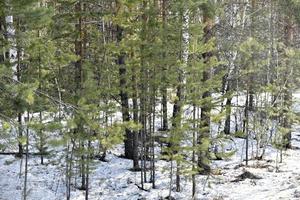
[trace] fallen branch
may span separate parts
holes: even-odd
[[[262,179],[262,177],[260,177],[256,175],[255,175],[252,173],[248,171],[244,171],[241,175],[237,176],[236,179],[235,179],[230,182],[237,182],[242,181],[246,179]]]

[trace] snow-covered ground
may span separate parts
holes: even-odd
[[[236,152],[233,156],[225,160],[212,162],[214,175],[208,176],[197,176],[197,194],[196,199],[203,200],[259,200],[300,199],[300,126],[295,126],[295,130],[292,141],[295,148],[284,152],[282,163],[278,163],[279,158],[278,151],[270,146],[267,147],[264,159],[260,161],[255,160],[251,160],[248,167],[243,165],[244,151],[245,143],[244,139],[235,138],[233,142],[229,144]],[[132,161],[118,157],[124,151],[120,145],[109,152],[107,156],[108,162],[94,161],[93,166],[93,171],[90,177],[90,200],[140,200],[144,199],[157,200],[166,198],[169,194],[170,175],[169,171],[171,163],[167,161],[157,160],[156,165],[157,169],[156,176],[156,189],[151,189],[151,183],[145,184],[146,190],[139,189],[140,181],[140,172],[133,172],[129,170],[132,166]],[[28,200],[59,200],[66,199],[65,190],[65,172],[64,163],[52,163],[58,158],[49,159],[45,159],[45,165],[40,165],[38,156],[29,156],[28,181]],[[0,200],[17,200],[21,199],[23,190],[24,174],[24,160],[7,155],[0,155]],[[172,196],[176,199],[184,200],[191,199],[191,178],[182,176],[181,182],[182,190],[180,193],[172,192]],[[262,179],[247,179],[236,182],[237,176],[246,171],[258,176]],[[84,192],[76,189],[72,186],[71,200],[84,200]],[[254,156],[256,146],[255,141],[250,140],[250,157]],[[300,99],[300,93],[294,97]],[[297,105],[295,109],[300,108]]]
[[[218,170],[218,175],[206,176],[197,176],[198,187],[197,188],[197,199],[216,199],[240,200],[288,199],[300,199],[300,150],[296,149],[290,150],[284,153],[283,162],[279,164],[278,170],[276,170],[276,157],[277,151],[269,147],[267,151],[266,159],[262,161],[250,161],[249,167],[241,166],[241,150],[237,151],[236,155],[225,161],[215,161],[213,164],[215,170]],[[140,173],[129,171],[132,164],[130,160],[120,158],[116,155],[122,150],[116,147],[108,156],[108,162],[95,161],[94,166],[95,168],[91,176],[90,195],[90,200],[124,200],[128,199],[133,200],[144,199],[155,200],[162,199],[168,196],[169,180],[169,170],[163,170],[170,167],[170,162],[164,161],[158,161],[156,164],[158,168],[156,185],[158,189],[152,189],[145,191],[138,188]],[[35,157],[30,157],[28,179],[28,200],[60,200],[65,199],[64,168],[59,164],[51,164],[50,160],[46,160],[48,164],[43,166],[39,164],[39,158]],[[11,156],[0,156],[0,200],[14,200],[21,199],[24,178],[23,169],[20,177],[20,168],[21,160]],[[178,199],[191,199],[191,181],[186,178],[182,178],[182,193],[173,192],[172,196]],[[247,179],[242,181],[232,182],[241,174],[246,170],[262,178],[257,180]],[[78,200],[84,200],[84,192],[79,190],[73,189],[71,199]],[[294,146],[299,145],[300,134],[294,133]],[[236,139],[237,147],[243,145],[243,139]],[[151,184],[145,186],[150,188]]]

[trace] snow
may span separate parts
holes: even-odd
[[[276,150],[270,147],[265,160],[261,161],[254,160],[249,162],[249,167],[242,166],[237,168],[241,161],[240,155],[241,151],[238,151],[232,158],[222,161],[216,161],[213,163],[214,169],[219,169],[221,175],[213,175],[209,177],[204,190],[203,189],[207,176],[197,176],[198,187],[197,194],[197,199],[226,199],[231,200],[262,199],[299,199],[300,193],[300,166],[298,162],[300,159],[300,151],[296,149],[289,150],[284,153],[283,162],[279,164],[279,169],[277,173],[276,168]],[[138,189],[140,172],[131,172],[132,161],[117,157],[122,148],[117,148],[108,154],[108,162],[95,161],[94,166],[95,168],[91,175],[90,196],[90,200],[120,200],[133,199],[131,200],[145,199],[154,200],[163,198],[168,196],[169,180],[170,182],[168,170],[162,170],[170,167],[170,162],[160,160],[156,164],[158,168],[157,173],[157,189],[151,189],[149,192]],[[46,160],[47,165],[43,166],[39,164],[39,158],[35,157],[30,157],[28,179],[28,199],[33,200],[56,200],[65,199],[64,170],[62,164],[51,164],[50,160]],[[21,177],[19,177],[20,165],[21,160],[11,156],[0,156],[0,169],[2,173],[0,175],[0,200],[21,199],[24,178],[23,169]],[[182,178],[182,187],[183,191],[180,193],[172,192],[173,196],[177,199],[189,199],[191,195],[191,184],[190,180],[186,178]],[[249,171],[256,175],[262,177],[262,179],[256,180],[247,179],[239,182],[231,182],[245,170]],[[84,192],[72,188],[71,199],[78,200],[84,200]],[[239,149],[243,144],[242,139],[235,139]],[[151,188],[150,183],[146,183],[146,188]],[[294,134],[294,138],[299,138],[299,135]]]
[[[300,181],[299,170],[299,165],[297,161],[299,160],[300,152],[295,150],[290,150],[286,152],[284,161],[279,167],[279,172],[276,172],[275,166],[275,162],[271,161],[270,163],[265,162],[260,162],[254,161],[247,170],[258,176],[263,177],[262,179],[253,181],[248,179],[244,181],[233,183],[230,182],[233,178],[235,176],[242,172],[242,168],[237,170],[231,169],[224,171],[225,174],[222,177],[220,184],[216,184],[212,186],[213,190],[212,193],[216,191],[223,196],[224,199],[272,199],[298,199],[300,198],[294,195],[300,191],[299,179]],[[260,165],[266,167],[256,167]]]
[[[245,139],[234,138],[232,142],[228,142],[224,148],[237,151],[232,157],[219,161],[213,161],[212,165],[214,174],[208,177],[197,175],[197,194],[196,199],[203,200],[259,200],[300,199],[300,126],[295,126],[295,132],[293,132],[292,145],[296,148],[284,151],[283,162],[279,164],[279,152],[270,145],[267,146],[265,158],[262,160],[253,160],[249,161],[249,166],[244,166],[244,153]],[[142,190],[137,186],[140,186],[140,172],[136,172],[130,171],[132,165],[132,161],[119,157],[123,151],[123,146],[118,146],[108,153],[107,158],[108,162],[94,161],[92,166],[93,170],[90,177],[90,200],[140,200],[144,199],[151,200],[156,200],[163,199],[169,195],[170,174],[169,171],[171,163],[163,160],[157,159],[156,164],[157,169],[156,174],[156,189],[151,189],[151,183],[145,183],[146,190]],[[57,160],[62,152],[58,152],[56,157],[51,158],[54,160],[45,159],[45,165],[40,165],[38,156],[29,156],[28,191],[28,200],[60,200],[65,199],[65,167],[63,161],[55,163],[51,161]],[[13,200],[20,199],[23,191],[24,175],[24,163],[25,161],[10,155],[0,155],[0,200]],[[182,176],[181,182],[182,192],[178,193],[172,190],[172,196],[176,199],[191,199],[191,191],[192,187],[190,177]],[[242,174],[245,170],[250,172],[262,178],[263,179],[248,179],[241,181],[233,182],[238,175]],[[73,185],[71,193],[71,200],[84,200],[84,191],[77,190]],[[256,140],[250,139],[250,158],[255,157],[256,147]],[[296,94],[294,98],[300,98],[300,94]],[[295,105],[295,109],[299,107]]]
[[[63,193],[59,193],[60,187],[56,187],[60,185],[62,177],[58,166],[49,165],[42,166],[38,163],[37,159],[30,158],[29,167],[28,180],[28,193],[29,199],[36,200],[45,199],[63,199]],[[20,177],[20,163],[24,168],[24,160],[17,159],[13,156],[0,156],[0,170],[1,168],[0,183],[1,189],[0,200],[7,200],[20,199],[23,191],[24,173],[23,168]]]

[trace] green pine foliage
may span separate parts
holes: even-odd
[[[227,150],[226,145],[239,138],[249,141],[256,140],[257,151],[255,157],[262,160],[267,147],[270,143],[281,152],[290,146],[293,126],[300,119],[293,110],[293,95],[299,86],[299,53],[295,35],[295,24],[299,24],[299,2],[294,0],[265,2],[261,4],[254,1],[244,7],[233,2],[205,0],[159,0],[119,0],[115,1],[95,0],[1,0],[0,5],[0,151],[18,149],[23,156],[22,148],[29,142],[39,155],[42,163],[46,162],[60,163],[66,173],[67,197],[72,185],[86,190],[88,200],[89,176],[97,163],[96,158],[104,162],[108,151],[117,145],[124,144],[124,156],[133,160],[133,171],[141,170],[141,188],[149,181],[154,189],[157,159],[165,159],[171,163],[170,178],[176,177],[176,192],[181,190],[180,183],[181,177],[191,178],[195,187],[197,176],[214,173],[211,164],[214,160],[229,159],[238,149]],[[30,129],[29,140],[25,137],[26,129]],[[12,23],[5,22],[8,16],[12,16]],[[156,151],[161,142],[162,154]],[[283,23],[283,27],[278,26],[279,21]],[[25,119],[29,113],[30,120]],[[173,186],[171,181],[170,194]]]

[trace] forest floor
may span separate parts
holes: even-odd
[[[300,150],[296,148],[284,152],[283,161],[276,166],[276,162],[277,151],[268,146],[265,159],[260,161],[254,160],[249,162],[249,167],[241,166],[241,151],[237,151],[234,156],[226,160],[213,162],[214,169],[218,171],[218,175],[206,176],[198,176],[197,199],[218,200],[224,199],[233,200],[245,200],[300,199]],[[156,185],[157,189],[151,189],[151,184],[147,183],[145,187],[150,189],[145,191],[138,188],[140,173],[130,171],[132,164],[130,160],[120,158],[121,146],[110,152],[107,158],[108,162],[95,161],[91,177],[90,194],[90,200],[133,200],[144,199],[155,200],[162,199],[168,196],[169,180],[169,172],[170,162],[160,160],[156,163],[158,170],[156,177]],[[46,160],[46,165],[40,165],[38,157],[31,156],[29,160],[28,187],[28,200],[60,200],[65,199],[64,170],[63,165],[50,163],[50,160]],[[24,178],[23,169],[20,177],[20,164],[24,165],[24,160],[18,159],[13,156],[0,156],[0,200],[14,200],[21,199]],[[178,193],[172,191],[172,196],[176,199],[191,199],[191,183],[190,179],[182,178],[182,192]],[[237,176],[241,174],[246,171],[248,171],[262,179],[252,179],[238,180]],[[85,192],[73,189],[71,199],[74,200],[83,200]],[[300,133],[293,133],[293,145],[300,147]],[[236,139],[236,144],[243,146],[245,140],[241,139]]]
[[[283,162],[278,164],[279,156],[278,151],[269,145],[267,146],[264,159],[259,161],[255,160],[249,161],[249,165],[245,167],[244,156],[245,139],[235,138],[230,148],[236,151],[234,155],[226,160],[214,161],[212,164],[214,175],[208,176],[197,176],[197,195],[196,199],[203,200],[278,200],[282,199],[287,200],[300,199],[300,126],[296,126],[292,135],[292,144],[294,148],[283,152]],[[158,159],[156,163],[156,189],[151,189],[151,183],[145,183],[145,190],[140,190],[140,172],[136,172],[130,171],[132,165],[132,161],[119,157],[124,150],[120,145],[107,153],[107,162],[94,161],[90,178],[90,200],[157,200],[166,198],[169,194],[170,176],[170,170],[171,162]],[[45,159],[45,165],[40,165],[40,158],[37,156],[30,156],[28,168],[28,200],[61,200],[65,199],[65,169],[63,160],[55,163],[52,160],[58,160],[58,156],[53,159]],[[20,159],[10,155],[0,155],[0,200],[20,200],[23,191],[24,175],[24,165],[25,159]],[[172,197],[179,200],[187,200],[191,199],[191,179],[182,176],[181,183],[182,192],[178,193],[172,191]],[[71,200],[84,200],[84,191],[77,190],[73,185],[71,195]],[[249,172],[261,179],[248,179],[242,180],[237,177],[245,172]],[[250,157],[255,156],[255,141],[250,140]],[[296,99],[300,99],[300,93],[297,93]],[[61,151],[56,154],[61,156]],[[300,110],[299,106],[294,109]],[[80,182],[79,179],[73,182]]]

